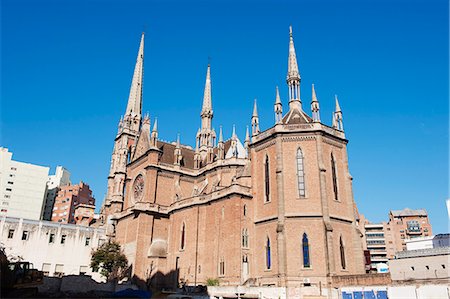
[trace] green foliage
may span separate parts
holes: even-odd
[[[208,278],[206,283],[208,287],[209,286],[219,286],[219,279],[217,278]]]
[[[119,243],[110,241],[103,244],[96,250],[92,252],[91,261],[91,267],[94,272],[98,272],[109,280],[114,279],[119,277],[122,271],[126,269],[128,262],[126,256],[122,253],[121,248]]]

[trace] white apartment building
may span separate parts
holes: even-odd
[[[70,172],[62,166],[56,166],[56,170],[54,175],[49,175],[47,183],[47,190],[45,198],[45,206],[44,204],[42,219],[50,221],[52,217],[52,212],[54,205],[56,197],[61,186],[65,186],[70,184]]]
[[[12,153],[6,148],[0,147],[0,216],[16,217],[21,218],[39,220],[41,216],[44,203],[44,199],[46,192],[46,185],[48,178],[49,168],[28,163],[20,162],[12,160]]]
[[[31,262],[36,269],[41,270],[48,276],[81,275],[91,275],[93,279],[99,282],[105,281],[99,273],[92,272],[90,266],[91,252],[107,240],[104,229],[71,224],[64,224],[46,221],[29,220],[16,218],[2,217],[0,223],[0,244],[5,247],[5,251],[9,259],[20,257],[22,260]]]

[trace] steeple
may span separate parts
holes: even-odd
[[[339,104],[337,95],[335,95],[335,104],[334,121],[335,123],[333,127],[335,127],[337,130],[344,131],[343,124],[343,117],[341,109]]]
[[[300,110],[302,109],[301,105],[300,92],[300,85],[301,79],[298,67],[293,39],[292,26],[290,26],[290,35],[289,52],[288,63],[287,82],[289,89],[289,109],[291,110],[295,108]]]
[[[276,97],[274,106],[275,118],[275,122],[276,124],[281,123],[282,119],[282,105],[280,97],[279,92],[278,86],[276,86]]]
[[[131,85],[130,90],[128,102],[125,114],[125,125],[132,130],[137,131],[139,127],[141,119],[142,101],[142,93],[143,73],[144,51],[144,33],[142,33],[140,45],[138,53],[135,67]]]
[[[216,136],[211,124],[212,123],[213,113],[212,106],[211,87],[210,64],[208,64],[206,76],[206,80],[205,84],[203,101],[201,115],[201,127],[200,131],[197,135],[197,142],[199,145],[199,149],[202,154],[202,159],[205,158],[206,152],[208,147],[213,147],[215,140]]]
[[[312,84],[312,98],[311,105],[312,117],[314,122],[320,122],[319,106],[319,102],[318,102],[314,86],[314,84]]]
[[[258,135],[260,131],[259,126],[259,119],[257,109],[257,101],[255,98],[254,103],[253,111],[251,120],[252,126],[252,136]]]

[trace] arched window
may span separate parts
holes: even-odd
[[[243,209],[243,216],[246,217],[247,215],[247,205],[244,204]]]
[[[266,154],[265,164],[265,168],[264,172],[265,176],[265,202],[269,202],[270,200],[270,187],[269,170],[269,159],[267,155]]]
[[[342,269],[346,269],[346,263],[345,254],[344,245],[342,239],[342,235],[340,238],[340,251],[341,265]]]
[[[186,230],[185,223],[183,222],[181,230],[180,248],[182,250],[184,250],[185,246],[185,236]]]
[[[242,247],[247,248],[248,248],[248,231],[247,229],[243,229],[242,232]]]
[[[335,200],[338,200],[338,191],[337,180],[336,169],[336,165],[335,160],[333,154],[331,154],[331,160],[332,174],[333,188],[334,196]]]
[[[271,268],[271,252],[270,241],[269,237],[267,237],[266,244],[266,268],[270,270]]]
[[[303,154],[301,149],[299,148],[298,148],[296,157],[297,163],[297,169],[298,187],[299,197],[305,197],[305,180],[304,169]]]
[[[303,264],[304,268],[309,268],[310,266],[310,260],[309,243],[308,238],[306,233],[303,234],[302,242],[303,260]]]
[[[221,257],[219,264],[219,276],[224,276],[225,274],[225,262],[223,257]]]

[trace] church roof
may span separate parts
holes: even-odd
[[[177,145],[161,141],[158,141],[157,148],[162,151],[162,155],[160,159],[160,162],[168,164],[174,164],[174,151]],[[181,147],[181,152],[183,157],[182,164],[181,166],[193,169],[194,167],[194,150],[185,147]]]

